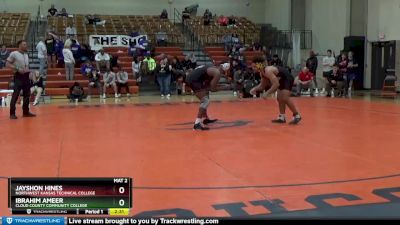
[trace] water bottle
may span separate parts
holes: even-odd
[[[6,106],[4,95],[1,99],[1,106],[4,107]]]

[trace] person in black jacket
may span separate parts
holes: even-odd
[[[30,91],[32,95],[33,94],[36,92],[36,94],[35,99],[33,105],[36,106],[39,102],[39,98],[40,98],[43,91],[44,90],[43,79],[39,72],[40,71],[36,71],[32,74],[31,75],[31,87]]]
[[[314,76],[313,75],[314,83],[314,87],[316,88],[316,92],[318,91],[317,78],[316,73],[318,66],[318,60],[316,56],[318,56],[313,52],[315,51],[311,50],[310,53],[309,57],[306,62],[306,66],[309,70]]]
[[[96,70],[92,70],[92,73],[89,75],[88,76],[89,81],[88,88],[88,98],[90,98],[91,93],[91,89],[94,88],[98,88],[99,95],[101,96],[102,92],[103,93],[102,89],[102,85],[100,81],[100,73]]]
[[[342,73],[337,65],[336,64],[333,68],[333,70],[332,74],[327,77],[326,89],[327,93],[328,93],[326,97],[331,97],[332,93],[336,96],[337,94],[339,95],[344,94],[345,81]],[[336,94],[332,92],[332,88],[336,89]]]
[[[69,94],[70,101],[77,101],[82,102],[82,100],[84,97],[84,91],[83,89],[78,82],[75,82],[73,86],[70,87],[70,96]]]

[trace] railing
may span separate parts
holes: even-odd
[[[278,30],[280,31],[269,31],[268,36],[269,36],[268,41],[268,42],[265,41],[266,39],[262,38],[264,40],[262,43],[263,45],[268,46],[275,48],[291,49],[293,45],[293,36],[296,32],[300,34],[300,48],[303,49],[312,49],[312,30],[292,31]]]

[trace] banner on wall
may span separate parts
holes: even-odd
[[[123,47],[136,46],[140,43],[147,39],[147,35],[141,35],[134,37],[129,36],[125,35],[90,35],[89,38],[89,44],[91,48],[91,49],[96,51],[104,47]]]

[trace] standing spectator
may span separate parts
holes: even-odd
[[[127,97],[130,97],[130,92],[128,82],[128,73],[121,68],[121,66],[119,66],[116,74],[117,80],[117,85],[118,89],[119,97],[121,96],[121,89],[124,88],[125,88],[127,93]]]
[[[272,66],[278,66],[283,67],[283,63],[282,61],[276,53],[275,55],[273,55],[271,63]]]
[[[39,103],[39,100],[44,89],[43,81],[43,77],[41,75],[39,71],[36,71],[32,74],[31,79],[31,86],[30,93],[32,94],[36,93],[35,99],[33,103],[34,107],[35,106]]]
[[[98,88],[98,92],[101,99],[102,93],[102,86],[100,80],[100,73],[98,71],[94,70],[92,70],[91,74],[88,75],[89,82],[88,87],[88,99],[90,99],[91,95],[91,89],[94,88]]]
[[[186,6],[182,12],[182,21],[184,22],[185,19],[190,19],[190,13],[187,7]]]
[[[16,114],[16,103],[21,91],[23,91],[23,117],[33,117],[37,116],[33,114],[29,111],[30,83],[29,75],[30,74],[29,67],[29,58],[27,52],[28,49],[26,40],[21,40],[17,42],[18,50],[12,52],[7,59],[6,66],[11,69],[15,72],[14,77],[14,88],[12,98],[10,104],[10,119],[17,119]]]
[[[179,60],[177,56],[175,56],[172,60],[171,69],[171,73],[172,79],[176,81],[176,84],[177,94],[180,95],[183,93],[184,93],[183,84],[185,74],[181,62],[180,64]]]
[[[78,40],[72,39],[71,40],[71,51],[73,54],[75,61],[78,64],[76,65],[80,65],[81,61],[81,48],[79,42],[76,41]]]
[[[323,76],[327,81],[327,79],[333,72],[333,68],[335,64],[335,59],[333,55],[332,54],[332,50],[328,49],[330,50],[327,50],[327,57],[326,55],[323,59]],[[325,87],[324,87],[322,92],[325,92]]]
[[[104,85],[103,90],[103,96],[104,100],[106,98],[106,94],[107,88],[112,87],[114,91],[115,95],[115,99],[116,98],[120,97],[118,95],[116,83],[116,76],[115,74],[112,70],[108,70],[103,76]]]
[[[154,70],[155,70],[157,65],[155,59],[153,57],[152,58],[150,54],[147,54],[146,58],[142,61],[147,63],[148,71],[149,74],[153,74],[154,76]]]
[[[132,68],[133,78],[137,80],[138,83],[142,82],[141,81],[141,75],[139,71],[140,71],[140,64],[138,60],[138,58],[139,57],[135,56],[133,58],[132,64]]]
[[[314,94],[312,90],[314,89],[313,81],[313,77],[316,76],[312,73],[311,73],[307,67],[304,67],[295,80],[296,88],[296,96],[300,96],[301,95],[301,91],[303,88],[310,89],[311,89],[310,95],[312,96],[310,97],[314,97]]]
[[[84,97],[84,90],[80,85],[78,82],[74,82],[73,86],[70,87],[70,93],[69,97],[70,101],[75,101],[82,102],[82,101]]]
[[[56,16],[56,15],[58,11],[55,7],[54,4],[51,4],[51,7],[48,11],[48,17],[52,17]]]
[[[64,44],[63,40],[59,38],[58,37],[55,41],[55,51],[57,63],[57,66],[60,68],[64,67],[64,58],[63,54]]]
[[[332,93],[333,95],[334,96],[339,95],[342,93],[345,86],[345,80],[341,71],[340,71],[338,66],[334,66],[333,69],[332,75],[328,77],[328,82],[326,85],[327,92],[327,97],[331,97]],[[336,92],[338,93],[334,93],[333,89],[336,89]]]
[[[95,69],[92,64],[90,60],[88,59],[83,65],[82,63],[81,70],[81,74],[84,76],[89,77],[89,75],[91,75],[93,70],[95,70]]]
[[[210,25],[212,17],[212,15],[209,10],[210,9],[206,9],[203,16],[203,22],[204,26],[206,26]]]
[[[0,52],[0,69],[4,68],[6,65],[7,58],[8,58],[10,54],[8,50],[7,50],[5,45],[3,44],[1,49]]]
[[[58,13],[57,16],[68,17],[68,14],[65,8],[62,8],[61,12]]]
[[[356,79],[358,67],[359,66],[357,62],[354,58],[354,54],[351,50],[348,54],[348,60],[347,73],[346,90],[345,90],[350,97],[351,93],[352,87],[353,85],[353,81]]]
[[[110,70],[110,58],[109,54],[105,53],[103,48],[101,48],[98,53],[97,53],[95,57],[96,65],[97,70],[101,72],[108,71]]]
[[[65,43],[64,48],[62,51],[65,66],[66,74],[66,80],[73,80],[74,78],[74,74],[75,60],[72,53],[71,48],[72,43],[70,39],[68,39]]]
[[[72,38],[76,39],[77,37],[77,31],[73,23],[69,23],[67,28],[66,29],[66,37],[68,38]]]
[[[53,36],[49,34],[46,40],[45,39],[45,43],[47,51],[47,55],[48,63],[47,61],[48,67],[51,67],[54,62],[53,58],[53,56],[56,56],[55,51],[55,40]],[[55,58],[57,57],[54,57]]]
[[[160,17],[162,19],[168,19],[168,13],[166,9],[164,9],[161,14]]]
[[[309,57],[306,62],[306,66],[313,75],[315,90],[316,94],[318,94],[318,93],[317,74],[316,73],[318,66],[318,60],[316,56],[316,55],[312,49],[309,54]]]
[[[156,72],[157,76],[157,80],[160,86],[161,97],[167,96],[168,99],[170,96],[171,75],[171,72],[172,66],[168,64],[168,58],[166,57],[159,62],[161,63],[157,65]]]
[[[44,71],[46,70],[45,69],[47,58],[47,49],[44,41],[44,37],[40,37],[39,40],[40,40],[37,45],[36,48],[36,49],[38,52],[38,57],[40,65],[40,67],[39,72],[41,76],[46,76],[44,75],[48,73]]]

